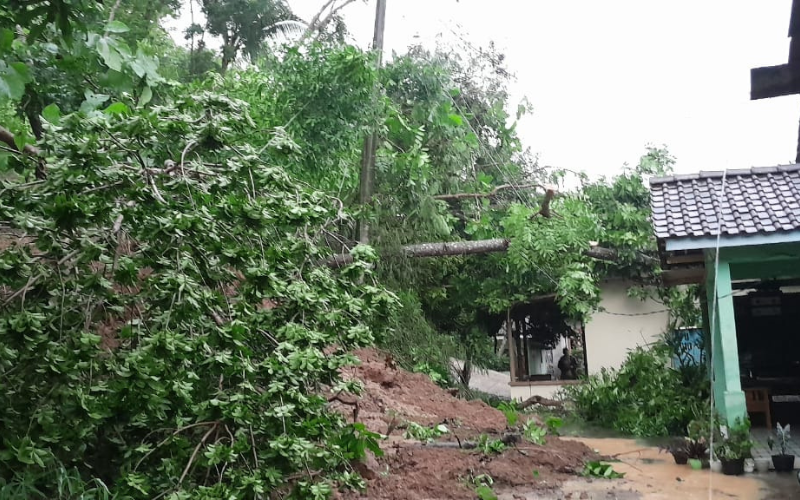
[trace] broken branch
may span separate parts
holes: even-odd
[[[348,5],[354,2],[356,0],[345,0],[341,5],[335,5],[337,0],[328,0],[317,13],[308,24],[308,26],[301,39],[304,40],[314,32],[320,32],[338,12]],[[329,7],[331,9],[324,18],[322,16]]]
[[[201,440],[196,446],[192,454],[189,459],[183,472],[178,481],[178,487],[181,484],[189,472],[201,447],[204,445],[211,433],[217,429],[218,423],[215,422],[212,426],[204,435]]]
[[[46,179],[46,164],[40,154],[40,150],[36,147],[30,144],[25,144],[21,151],[16,144],[14,134],[4,127],[0,126],[0,141],[8,145],[9,149],[14,152],[32,156],[37,158],[37,165],[35,171],[36,179],[41,180]]]
[[[39,156],[39,149],[32,145],[28,144],[25,145],[21,151],[17,146],[15,140],[15,135],[5,128],[0,125],[0,140],[9,146],[9,148],[16,152],[22,153],[34,156]]]
[[[554,400],[535,395],[519,404],[517,406],[520,411],[536,404],[552,408],[563,408],[563,403],[559,401]]]
[[[522,189],[543,188],[539,183],[529,183],[519,185],[509,184],[505,184],[497,186],[491,191],[487,193],[461,193],[437,195],[432,197],[433,199],[438,200],[452,201],[466,199],[472,199],[489,198],[497,196],[502,191],[510,189],[520,190]],[[547,192],[552,191],[548,189]]]

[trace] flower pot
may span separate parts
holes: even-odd
[[[682,465],[687,464],[688,458],[688,454],[685,452],[673,452],[672,455],[676,464]]]
[[[776,472],[789,472],[793,470],[794,466],[794,455],[785,454],[787,455],[772,455],[772,461],[774,468]]]
[[[722,459],[720,460],[722,467],[722,473],[726,475],[740,475],[744,474],[744,458],[740,458],[738,459]]]
[[[752,458],[748,458],[744,460],[744,472],[747,473],[753,473],[755,469],[755,463],[753,459]]]
[[[770,459],[763,458],[759,458],[754,460],[755,464],[755,470],[759,473],[765,473],[769,471]]]
[[[712,472],[716,473],[720,473],[722,470],[722,466],[720,461],[718,460],[712,460],[710,464],[710,468]]]
[[[699,459],[688,459],[688,462],[690,466],[693,470],[701,470],[703,465],[701,460]]]

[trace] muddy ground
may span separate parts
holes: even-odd
[[[794,474],[786,476],[752,474],[742,477],[729,477],[674,464],[671,456],[631,439],[607,438],[603,439],[547,437],[546,445],[538,446],[523,440],[513,444],[500,454],[458,448],[458,442],[476,441],[483,433],[491,439],[501,439],[507,432],[505,415],[480,401],[465,401],[438,387],[424,374],[410,373],[396,367],[390,358],[374,349],[356,352],[363,365],[346,370],[344,377],[360,379],[366,388],[358,403],[356,415],[352,404],[337,403],[337,408],[350,417],[355,416],[371,430],[390,437],[381,445],[386,454],[359,467],[369,486],[365,492],[347,492],[338,496],[342,499],[445,500],[475,500],[475,483],[483,477],[492,477],[493,489],[499,500],[549,499],[657,500],[679,498],[687,500],[704,499],[778,500],[800,498],[800,487]],[[431,446],[403,437],[405,422],[427,425],[445,424],[451,432],[441,437]],[[624,478],[611,480],[583,478],[580,474],[586,462],[603,457],[615,470],[625,474]]]
[[[361,472],[368,478],[368,490],[362,493],[347,492],[342,498],[360,498],[406,500],[472,500],[476,498],[475,482],[486,475],[492,478],[495,490],[517,488],[546,492],[553,491],[582,470],[585,462],[597,456],[590,448],[580,442],[548,437],[546,446],[537,446],[522,440],[500,454],[487,454],[474,450],[460,449],[457,444],[478,440],[483,433],[491,439],[502,439],[506,432],[506,416],[481,401],[464,401],[435,385],[427,375],[407,372],[394,366],[385,355],[373,350],[364,350],[356,353],[363,365],[345,371],[344,377],[360,379],[366,388],[358,404],[358,419],[371,430],[389,436],[389,440],[382,444],[386,456],[370,462]],[[437,439],[435,443],[449,443],[447,448],[434,447],[403,437],[405,424],[410,421],[422,425],[446,424],[450,432]],[[338,404],[338,408],[350,417],[353,410],[352,405]]]

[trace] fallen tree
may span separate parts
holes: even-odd
[[[406,245],[401,248],[401,254],[411,258],[438,257],[471,255],[506,252],[510,245],[510,240],[503,238],[471,241],[435,242]],[[618,251],[598,246],[592,246],[583,252],[585,256],[603,261],[614,262],[618,261]],[[341,267],[353,263],[353,257],[349,254],[337,254],[326,259],[325,264],[331,267]],[[637,259],[642,262],[655,261],[654,258],[641,253]]]

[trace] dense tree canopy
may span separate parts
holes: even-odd
[[[658,272],[649,222],[645,176],[668,171],[674,161],[664,149],[648,149],[639,165],[611,178],[566,185],[567,172],[542,168],[520,142],[515,125],[529,106],[509,103],[504,56],[493,47],[413,48],[376,70],[372,56],[333,37],[308,38],[273,55],[263,45],[269,26],[293,16],[282,1],[203,1],[210,33],[222,36],[226,47],[219,58],[201,46],[203,28],[189,29],[190,50],[175,46],[157,22],[177,8],[174,3],[128,0],[114,2],[75,1],[0,6],[0,371],[4,389],[0,395],[0,491],[26,499],[35,489],[52,498],[65,477],[99,493],[106,487],[119,498],[265,498],[268,492],[283,491],[300,498],[326,498],[334,487],[360,484],[349,463],[375,444],[375,437],[329,410],[326,392],[355,392],[358,387],[340,381],[338,369],[354,361],[348,351],[377,342],[392,346],[403,364],[440,363],[453,354],[479,363],[490,332],[486,317],[537,295],[554,294],[563,313],[577,319],[591,314],[598,302],[598,280],[612,272],[650,283]],[[467,245],[495,241],[494,253],[430,258],[409,257],[408,244],[447,242]],[[374,131],[379,139],[373,202],[362,207],[358,195],[363,138]],[[371,247],[354,244],[357,217],[368,217],[374,234]],[[242,49],[253,64],[247,69],[227,68]],[[344,266],[326,265],[344,254],[351,260]]]

